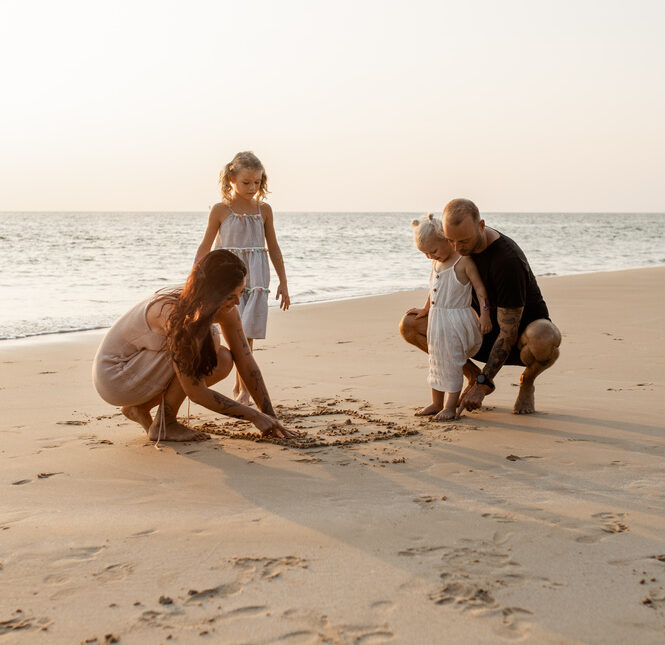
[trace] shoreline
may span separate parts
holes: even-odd
[[[429,399],[426,355],[402,341],[396,328],[405,309],[423,304],[425,290],[309,305],[269,314],[268,338],[256,347],[256,356],[279,416],[290,426],[308,431],[310,445],[252,441],[251,427],[192,405],[189,423],[212,433],[209,442],[153,446],[142,430],[96,396],[89,371],[102,330],[72,333],[42,343],[21,338],[0,357],[0,407],[3,411],[0,482],[0,580],[8,592],[0,597],[0,637],[5,642],[114,642],[129,643],[222,641],[229,644],[442,642],[472,643],[661,643],[665,629],[665,487],[662,474],[665,451],[662,404],[665,387],[665,301],[653,296],[662,290],[665,267],[548,278],[539,281],[551,315],[564,336],[560,361],[537,378],[536,415],[512,415],[521,367],[504,366],[482,410],[448,423],[431,423],[412,414]],[[214,388],[230,395],[232,376]]]
[[[0,350],[11,343],[28,342],[32,341],[39,342],[43,339],[49,342],[56,342],[61,337],[79,334],[85,334],[93,332],[103,332],[111,328],[108,326],[99,326],[84,329],[66,330],[39,333],[17,337],[12,337],[0,339]],[[292,304],[292,309],[310,306],[376,298],[410,292],[414,293],[427,292],[427,286],[420,289],[414,289],[408,288],[370,295],[352,296]],[[539,283],[554,279],[600,274],[650,270],[665,267],[665,264],[636,267],[625,269],[610,269],[602,271],[582,272],[570,274],[555,275],[551,274],[536,276]],[[277,308],[277,304],[270,301],[269,312]]]

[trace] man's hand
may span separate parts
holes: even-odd
[[[480,385],[476,383],[462,396],[458,404],[457,411],[457,416],[459,416],[464,409],[470,411],[478,409],[481,407],[485,396],[493,391],[491,388],[485,385]]]
[[[482,335],[489,333],[492,329],[492,325],[490,316],[488,311],[486,311],[481,313],[478,320],[478,327]]]

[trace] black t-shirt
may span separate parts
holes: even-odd
[[[536,280],[522,250],[513,240],[496,231],[501,236],[480,253],[470,255],[476,265],[489,296],[491,318],[494,330],[498,330],[497,307],[506,308],[524,307],[519,329],[520,334],[528,324],[534,320],[542,318],[549,319],[549,313]],[[479,312],[477,297],[474,290],[473,295],[473,306]]]

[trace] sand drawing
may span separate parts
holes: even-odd
[[[303,449],[328,446],[343,446],[387,440],[419,434],[419,430],[411,425],[400,424],[395,421],[370,414],[366,410],[372,407],[368,402],[355,399],[345,399],[343,403],[355,403],[354,407],[340,407],[342,399],[318,399],[293,405],[276,405],[277,413],[284,426],[303,432],[300,437],[293,439],[263,438],[258,432],[246,430],[254,427],[247,422],[239,420],[221,421],[207,421],[197,426],[197,430],[202,430],[211,434],[237,439],[271,443]],[[393,463],[402,463],[401,458],[397,458]]]

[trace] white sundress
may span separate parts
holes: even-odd
[[[428,318],[427,336],[429,359],[428,383],[432,389],[443,392],[461,392],[463,384],[463,367],[468,357],[473,356],[479,349],[482,343],[482,336],[477,325],[478,316],[471,306],[472,286],[470,282],[465,285],[461,284],[457,278],[454,268],[460,257],[454,265],[441,271],[437,270],[438,261],[433,261],[430,279],[430,307]]]
[[[221,224],[215,243],[215,249],[227,249],[242,259],[247,268],[246,285],[238,308],[240,313],[246,337],[254,339],[264,339],[266,334],[270,272],[265,244],[265,233],[264,222],[259,204],[257,214],[237,214],[232,211]]]

